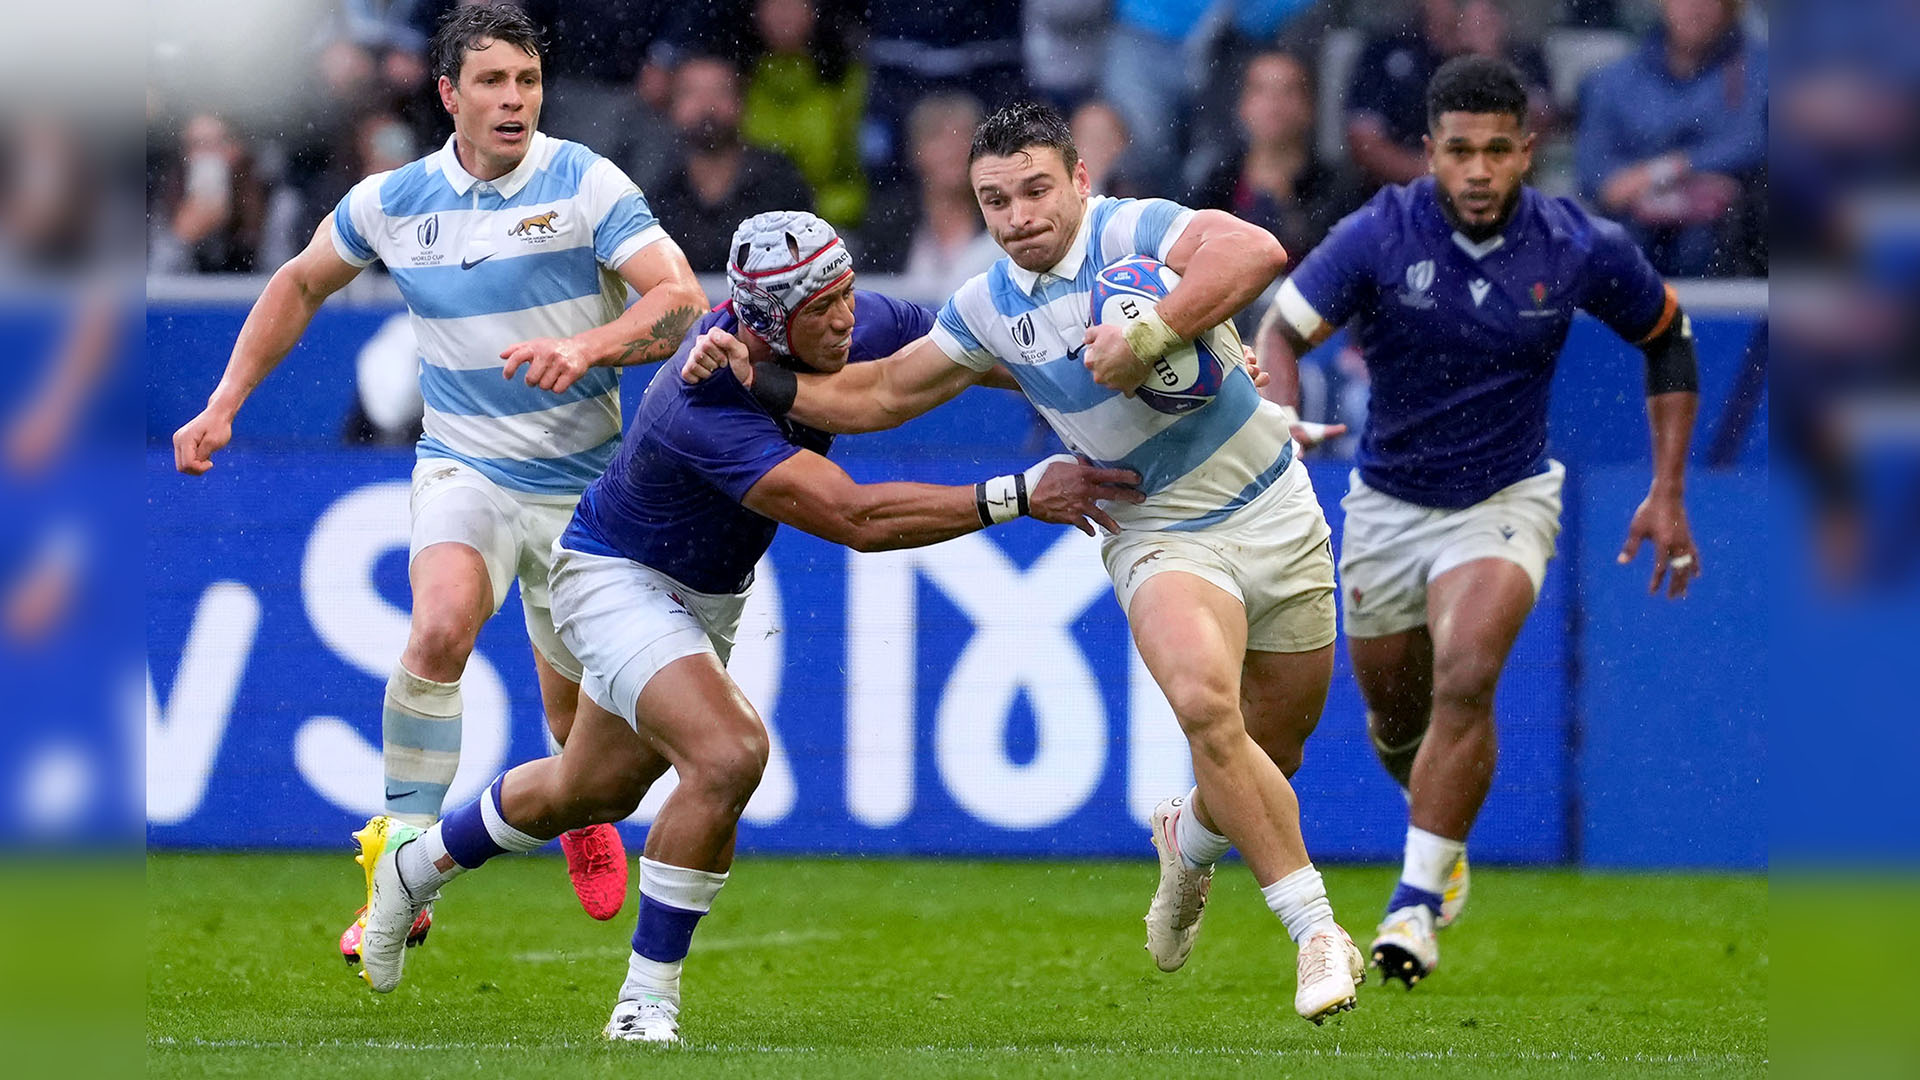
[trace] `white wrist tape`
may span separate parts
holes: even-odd
[[[1280,410],[1296,440],[1303,449],[1314,449],[1328,440],[1328,431],[1333,425],[1323,423],[1301,420],[1295,407],[1281,406]]]
[[[982,527],[1006,522],[1025,514],[1029,508],[1025,474],[1009,474],[995,477],[975,484],[976,503]]]
[[[1122,335],[1135,355],[1150,371],[1153,363],[1182,340],[1154,310],[1129,320]]]
[[[1056,454],[1042,460],[1021,473],[999,476],[975,484],[976,503],[982,527],[1003,523],[1030,513],[1030,498],[1047,469],[1057,463],[1074,463],[1078,460],[1071,454]]]

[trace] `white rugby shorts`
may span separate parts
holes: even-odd
[[[435,457],[418,459],[413,473],[410,502],[411,524],[409,561],[434,544],[451,542],[466,545],[479,553],[489,574],[494,612],[503,604],[511,583],[519,578],[524,619],[531,642],[556,672],[577,683],[582,675],[580,663],[557,634],[550,608],[549,574],[553,544],[571,520],[577,497],[531,496],[505,489],[471,467],[453,459]]]
[[[642,690],[659,671],[674,660],[701,653],[713,654],[723,666],[728,662],[748,594],[709,594],[693,591],[669,576],[632,560],[580,552],[556,544],[553,553],[553,613],[560,635],[584,665],[582,689],[597,703],[637,727],[636,704]]]
[[[1141,585],[1155,575],[1176,570],[1198,576],[1238,599],[1247,610],[1249,650],[1288,653],[1312,651],[1333,642],[1336,632],[1334,567],[1328,526],[1304,466],[1296,458],[1273,484],[1223,525],[1201,530],[1124,530],[1103,540],[1102,557],[1124,612]]]
[[[1510,485],[1477,504],[1461,509],[1430,508],[1395,498],[1366,485],[1356,469],[1351,475],[1349,493],[1342,501],[1345,517],[1339,568],[1346,630],[1350,637],[1371,638],[1402,632],[1427,623],[1427,586],[1434,578],[1471,560],[1501,558],[1523,567],[1531,580],[1537,598],[1559,534],[1565,466],[1551,460],[1548,471]]]

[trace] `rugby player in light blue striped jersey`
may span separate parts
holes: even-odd
[[[620,440],[618,367],[666,359],[707,304],[685,257],[655,219],[638,188],[614,165],[583,146],[538,133],[543,86],[540,30],[522,11],[506,3],[457,7],[443,20],[430,48],[438,92],[455,128],[446,145],[416,162],[360,181],[320,225],[308,247],[276,272],[247,318],[208,406],[173,436],[177,469],[198,476],[229,441],[241,403],[299,341],[320,304],[377,259],[384,263],[408,306],[420,353],[424,427],[413,475],[409,572],[413,602],[408,640],[387,684],[382,719],[386,815],[421,828],[437,819],[457,769],[461,739],[461,678],[481,625],[498,610],[517,576],[547,720],[556,745],[570,730],[577,708],[595,707],[578,692],[583,670],[553,628],[548,585],[551,549],[585,488],[611,460]],[[623,904],[628,866],[616,831],[602,824],[561,837],[576,891],[591,916],[610,919]],[[341,935],[341,952],[357,963],[364,916]],[[408,942],[424,937],[431,915],[423,909]],[[626,307],[629,285],[641,299]]]

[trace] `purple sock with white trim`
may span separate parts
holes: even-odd
[[[458,874],[474,869],[497,855],[535,850],[548,841],[528,834],[507,823],[500,808],[505,774],[501,775],[478,799],[451,812],[397,852],[398,868],[403,885],[416,897],[430,896]],[[437,865],[442,855],[451,856],[452,865],[444,871]]]
[[[641,909],[633,937],[628,974],[620,993],[621,1000],[659,999],[679,1005],[679,975],[699,921],[708,911],[728,875],[669,865],[645,857],[641,859]]]

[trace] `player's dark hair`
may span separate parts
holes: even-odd
[[[445,76],[457,84],[466,54],[492,41],[504,41],[544,60],[545,46],[540,27],[517,4],[501,1],[456,6],[442,18],[429,45],[429,55],[434,78]]]
[[[1513,115],[1523,131],[1527,125],[1528,97],[1519,71],[1510,62],[1498,58],[1470,55],[1450,59],[1432,76],[1427,89],[1427,116],[1430,131],[1437,130],[1440,116],[1447,112]]]
[[[984,119],[975,129],[968,158],[968,166],[983,156],[1010,156],[1031,147],[1042,146],[1056,149],[1070,173],[1079,159],[1067,121],[1051,106],[1030,102],[1022,102],[1002,108]]]

